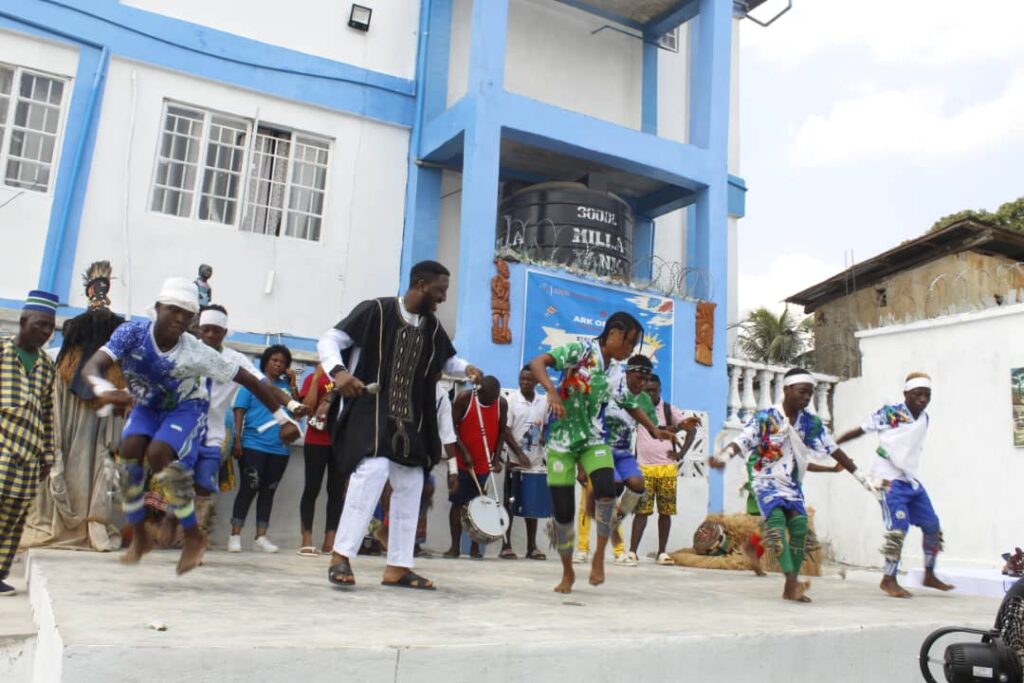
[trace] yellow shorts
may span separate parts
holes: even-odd
[[[653,514],[656,501],[658,514],[671,516],[677,514],[677,506],[676,502],[678,471],[676,464],[661,464],[659,465],[640,465],[641,470],[644,476],[646,495],[641,500],[636,510],[636,514],[643,515]]]

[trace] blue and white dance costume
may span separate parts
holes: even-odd
[[[930,418],[923,410],[916,420],[904,402],[884,406],[869,417],[860,428],[866,433],[873,432],[878,435],[877,457],[872,469],[872,476],[877,483],[890,482],[883,489],[881,504],[886,531],[882,553],[885,559],[884,571],[887,576],[896,576],[899,565],[904,541],[911,525],[921,527],[923,534],[923,549],[925,569],[934,570],[937,555],[942,549],[942,536],[940,524],[927,492],[916,477]]]
[[[188,470],[197,470],[206,429],[209,404],[209,379],[221,382],[233,381],[239,366],[223,357],[220,353],[189,334],[182,334],[176,346],[167,352],[160,351],[153,336],[153,323],[133,321],[121,324],[101,350],[120,364],[128,389],[136,400],[122,433],[122,440],[135,435],[166,443],[176,454],[181,465]],[[129,485],[125,503],[125,516],[130,524],[144,519],[143,494],[145,476],[143,464],[137,463],[129,466]],[[189,500],[181,504],[171,504],[184,528],[195,526],[196,520],[193,501]]]

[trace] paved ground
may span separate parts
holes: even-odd
[[[359,586],[349,591],[332,588],[326,581],[327,558],[310,559],[282,553],[277,555],[208,553],[206,565],[180,579],[174,573],[175,552],[154,552],[137,567],[122,566],[115,554],[52,551],[36,553],[34,560],[47,577],[64,643],[121,644],[128,639],[138,644],[236,643],[278,645],[285,630],[290,640],[316,647],[332,647],[342,641],[350,645],[426,645],[468,639],[503,643],[506,635],[480,627],[499,621],[523,642],[547,641],[573,631],[576,638],[586,638],[596,618],[631,632],[691,634],[762,632],[764,625],[751,615],[778,612],[785,630],[802,631],[852,624],[897,625],[912,622],[990,621],[999,601],[919,590],[916,598],[905,602],[886,597],[867,580],[843,580],[836,576],[817,579],[810,593],[816,603],[802,606],[781,601],[781,578],[758,578],[742,573],[707,571],[644,564],[635,568],[608,566],[608,583],[596,588],[587,584],[583,568],[574,593],[566,597],[551,591],[559,576],[557,562],[429,559],[420,562],[419,570],[439,584],[436,593],[389,588],[378,585],[382,559],[360,557],[354,564]],[[622,622],[631,607],[644,611],[644,620]],[[160,633],[146,627],[154,620],[167,624],[168,630]],[[444,621],[444,632],[432,627],[434,621]],[[593,631],[592,637],[604,638],[607,634]]]
[[[33,620],[24,575],[24,562],[17,562],[12,566],[11,576],[7,578],[8,583],[14,586],[18,591],[16,595],[0,599],[0,640],[33,636],[36,631]]]

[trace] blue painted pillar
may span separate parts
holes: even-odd
[[[39,287],[59,295],[61,302],[67,302],[69,298],[82,214],[92,157],[96,141],[97,125],[109,59],[107,50],[80,44],[78,67],[68,109],[59,164],[55,180],[51,213],[40,272]]]
[[[497,96],[503,89],[508,16],[508,0],[478,0],[473,4],[468,95],[474,103],[471,119],[465,130],[461,201],[456,328],[456,345],[461,355],[486,367],[487,352],[493,347],[490,340],[490,279],[495,272],[493,264],[499,185],[501,130],[497,115],[491,109],[501,98]]]
[[[638,216],[634,219],[633,244],[634,268],[633,276],[638,280],[643,281],[650,279],[652,272],[651,258],[654,253],[654,219]]]
[[[688,231],[693,238],[687,248],[689,266],[705,271],[711,284],[711,291],[699,293],[702,298],[709,298],[716,303],[713,366],[707,369],[715,375],[708,384],[710,436],[713,444],[718,427],[724,423],[728,388],[727,373],[728,245],[728,139],[731,66],[732,0],[699,0],[699,13],[691,31],[690,142],[709,150],[715,172],[709,186],[699,192],[693,211],[688,215],[694,220]],[[716,472],[709,481],[709,511],[720,511],[723,506],[723,478]]]
[[[418,163],[422,156],[421,142],[422,130],[427,121],[443,111],[447,97],[447,88],[452,0],[422,0],[416,70],[416,103],[408,157],[406,202],[400,278],[400,283],[406,283],[411,266],[419,261],[436,258],[439,239],[440,202],[442,175],[441,169],[423,167]]]
[[[659,48],[656,43],[657,37],[645,33],[643,45],[642,78],[642,95],[641,128],[642,132],[657,135],[658,129],[658,66]]]

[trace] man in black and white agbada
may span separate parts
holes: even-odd
[[[436,404],[436,382],[441,373],[479,380],[481,372],[457,356],[449,337],[433,313],[446,300],[450,272],[438,262],[424,261],[412,267],[409,287],[403,296],[365,300],[317,342],[321,365],[333,380],[338,396],[332,406],[329,428],[340,475],[350,477],[328,576],[331,584],[348,587],[356,583],[349,560],[357,553],[386,482],[392,487],[389,512],[388,562],[381,581],[384,585],[433,590],[433,583],[412,571],[416,529],[425,472],[439,460],[441,444],[438,431]],[[378,385],[373,394],[366,391],[370,384]]]

